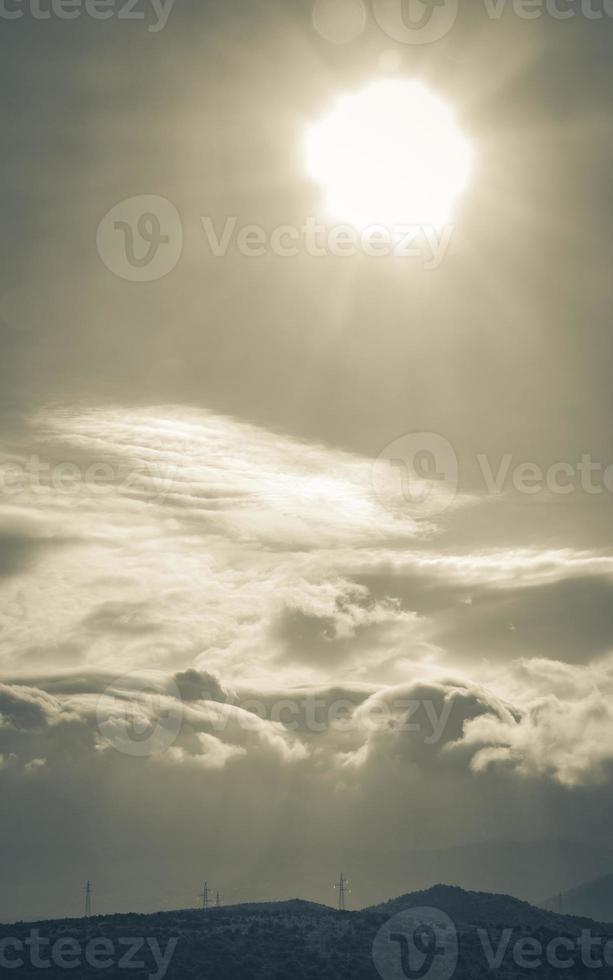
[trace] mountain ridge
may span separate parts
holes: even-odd
[[[386,901],[362,908],[339,910],[335,907],[297,898],[286,900],[236,903],[208,909],[192,908],[159,911],[151,913],[127,912],[96,914],[89,917],[79,917],[26,920],[0,924],[0,931],[13,925],[34,927],[43,924],[51,925],[68,922],[72,925],[109,922],[127,919],[163,920],[179,916],[207,917],[234,914],[260,915],[270,913],[306,914],[311,915],[326,914],[358,916],[370,914],[392,916],[405,909],[427,907],[436,908],[450,916],[455,922],[467,925],[485,924],[498,925],[501,921],[506,925],[525,924],[538,927],[557,927],[587,924],[602,926],[607,924],[605,920],[599,920],[592,917],[561,913],[506,894],[467,890],[457,885],[439,883],[431,888],[409,892]],[[613,923],[609,924],[613,933]],[[613,887],[613,874],[610,878]]]
[[[572,955],[571,968],[563,973],[566,980],[593,980],[595,972],[581,957],[584,933],[613,949],[613,926],[548,911],[507,895],[467,891],[454,885],[437,885],[429,889],[405,894],[379,905],[357,910],[339,911],[325,905],[295,899],[203,909],[191,909],[145,914],[123,914],[0,926],[0,948],[9,949],[12,963],[21,956],[21,980],[40,980],[40,961],[27,961],[27,951],[41,942],[50,961],[46,969],[47,980],[64,980],[67,971],[61,960],[70,944],[70,955],[80,959],[79,980],[99,978],[100,955],[105,956],[105,976],[118,980],[125,976],[125,956],[139,953],[143,969],[136,975],[153,980],[285,980],[395,980],[408,974],[399,971],[401,960],[417,976],[431,976],[422,970],[433,957],[441,957],[433,976],[450,980],[527,980],[536,976],[554,980],[558,975],[549,949],[558,950],[561,942]],[[539,958],[539,973],[535,973],[534,963],[525,963],[526,943]],[[595,976],[610,976],[606,969]]]
[[[555,911],[561,909],[568,914],[596,918],[600,921],[613,921],[613,874],[606,874],[585,882],[575,887],[562,892],[547,899],[542,902],[543,908]]]

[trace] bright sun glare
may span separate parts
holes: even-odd
[[[377,224],[392,228],[406,223],[439,226],[451,221],[456,200],[467,186],[472,170],[473,154],[471,146],[459,127],[450,108],[421,84],[407,80],[384,80],[375,82],[359,92],[342,97],[328,115],[307,129],[305,144],[307,174],[325,188],[327,208],[332,216],[362,229]]]

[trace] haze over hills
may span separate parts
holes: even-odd
[[[581,953],[580,936],[588,930],[603,949],[606,942],[613,944],[613,929],[585,919],[578,919],[535,908],[509,896],[466,892],[456,887],[440,885],[426,891],[408,894],[379,906],[350,913],[296,899],[288,902],[257,903],[209,910],[188,910],[145,915],[121,915],[0,927],[0,943],[13,965],[19,956],[23,957],[19,975],[30,980],[40,975],[42,959],[48,980],[58,980],[66,974],[66,955],[74,956],[73,967],[79,966],[79,980],[99,977],[103,958],[105,977],[121,978],[129,964],[133,975],[151,980],[350,980],[396,980],[406,976],[474,980],[560,976],[550,953],[561,940],[573,963],[563,971],[567,980],[610,975],[606,970],[587,965]],[[26,943],[34,934],[44,946],[38,964],[28,957]],[[522,959],[528,942],[531,953],[531,964]],[[534,958],[540,958],[536,973]]]
[[[352,880],[352,906],[363,908],[384,901],[391,895],[430,888],[442,881],[450,881],[467,890],[510,894],[534,904],[541,904],[543,896],[572,888],[601,874],[604,868],[613,871],[613,851],[582,844],[543,841],[531,842],[493,841],[434,850],[378,851],[340,849],[335,851],[306,849],[299,853],[281,850],[265,859],[249,873],[245,874],[246,864],[242,864],[241,901],[249,894],[267,899],[299,893],[311,901],[328,901],[331,868],[343,868]]]
[[[289,899],[298,894],[308,901],[334,904],[333,881],[341,868],[351,880],[350,908],[365,908],[387,900],[391,896],[429,888],[444,880],[468,890],[509,894],[541,906],[545,897],[577,887],[613,869],[613,852],[593,846],[563,842],[528,842],[494,841],[434,850],[357,850],[349,847],[264,850],[256,859],[249,851],[199,853],[195,864],[193,854],[188,862],[179,847],[169,849],[140,873],[140,855],[127,853],[120,864],[110,867],[103,851],[95,852],[82,872],[51,853],[43,854],[35,847],[20,850],[20,872],[15,874],[10,894],[0,895],[0,921],[78,916],[82,909],[84,880],[91,877],[94,887],[94,913],[130,912],[148,913],[161,909],[189,908],[201,887],[200,876],[218,887],[226,904]],[[34,893],[27,884],[36,865],[40,883]],[[9,858],[9,842],[0,845],[0,860]]]
[[[563,910],[565,914],[576,916],[585,916],[605,922],[613,922],[613,875],[605,875],[551,897],[543,902],[543,907],[555,911]]]
[[[540,903],[544,894],[550,894],[575,887],[609,869],[613,872],[613,851],[572,842],[540,841],[532,842],[492,841],[459,846],[446,849],[382,854],[341,854],[340,864],[352,872],[356,902],[365,905],[384,900],[390,894],[399,894],[406,890],[408,884],[411,891],[430,888],[441,881],[452,881],[466,890],[510,894],[534,904]]]
[[[472,925],[520,927],[533,930],[544,929],[552,931],[563,931],[573,934],[594,923],[588,916],[582,918],[542,909],[508,895],[466,891],[456,886],[438,885],[430,889],[401,896],[367,910],[393,916],[409,907],[433,907],[447,914],[458,928],[463,925]]]

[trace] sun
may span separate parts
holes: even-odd
[[[469,183],[473,168],[474,153],[470,142],[463,133],[450,107],[422,84],[411,80],[380,80],[357,92],[340,98],[330,113],[307,129],[305,137],[305,162],[307,175],[324,187],[327,208],[331,216],[363,229],[376,224],[392,228],[405,224],[441,227],[452,220],[456,202]]]

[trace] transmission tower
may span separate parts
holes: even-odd
[[[217,891],[216,894],[215,906],[216,908],[220,908],[221,904],[219,891]]]
[[[338,889],[339,896],[338,899],[338,907],[339,911],[346,911],[346,895],[350,892],[349,885],[349,881],[344,876],[342,872],[339,881],[334,887]]]
[[[92,906],[91,899],[92,893],[91,882],[88,880],[85,887],[85,917],[88,918],[91,916],[92,910]]]
[[[203,892],[199,896],[202,900],[202,907],[204,912],[208,912],[210,905],[210,890],[206,881],[204,884]]]

